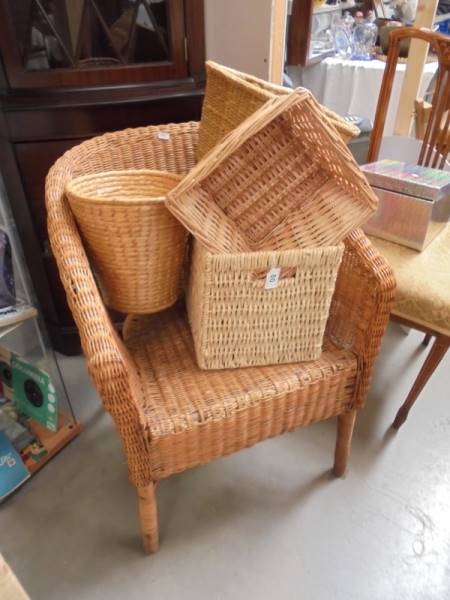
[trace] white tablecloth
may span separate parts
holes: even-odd
[[[386,63],[380,60],[364,61],[345,60],[335,57],[330,57],[317,64],[305,68],[289,67],[289,74],[295,86],[300,85],[311,90],[319,102],[341,115],[356,115],[369,118],[373,122],[383,75]],[[400,92],[406,67],[404,63],[398,65],[393,87],[384,135],[392,135]],[[421,96],[427,88],[437,68],[437,62],[425,64],[421,90]]]

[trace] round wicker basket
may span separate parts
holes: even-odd
[[[174,304],[180,294],[180,280],[186,244],[187,232],[165,207],[165,195],[178,184],[182,177],[172,173],[150,170],[127,170],[100,173],[74,178],[66,184],[66,195],[84,241],[87,252],[94,268],[106,304],[119,312],[141,314],[156,312]]]

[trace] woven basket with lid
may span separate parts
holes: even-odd
[[[107,305],[121,312],[139,314],[156,312],[170,306],[177,300],[180,290],[180,279],[186,244],[187,232],[165,207],[164,200],[167,192],[179,183],[182,177],[172,173],[149,170],[130,170],[96,173],[72,179],[66,186],[66,194],[79,228]]]
[[[269,83],[254,76],[208,61],[206,65],[207,79],[199,133],[199,144],[197,150],[197,159],[201,158],[209,151],[228,133],[265,104],[269,100],[275,97],[288,95],[292,93],[292,89]],[[326,107],[320,106],[323,118],[335,127],[343,141],[347,143],[360,133],[359,129],[346,121],[341,117]]]

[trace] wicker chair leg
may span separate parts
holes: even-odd
[[[155,483],[151,483],[147,486],[138,488],[139,510],[143,542],[144,551],[148,554],[156,552],[159,546],[159,538],[157,514],[157,510],[155,490]]]
[[[340,477],[344,475],[346,468],[351,446],[352,436],[357,413],[356,409],[338,416],[337,432],[337,436],[335,452],[334,473],[336,477]]]

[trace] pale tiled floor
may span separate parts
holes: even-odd
[[[444,599],[450,597],[450,356],[441,364],[403,428],[396,435],[388,427],[412,382],[425,355],[417,332],[409,335],[392,325],[385,339],[367,408],[361,413],[355,433],[349,473],[345,479],[335,480],[329,475],[335,438],[334,422],[325,422],[266,442],[251,449],[169,479],[158,487],[162,541],[159,554],[147,558],[140,551],[135,493],[127,478],[118,438],[87,379],[81,359],[63,359],[62,364],[76,409],[86,426],[81,436],[0,508],[0,548],[34,600],[236,599],[381,600]]]

